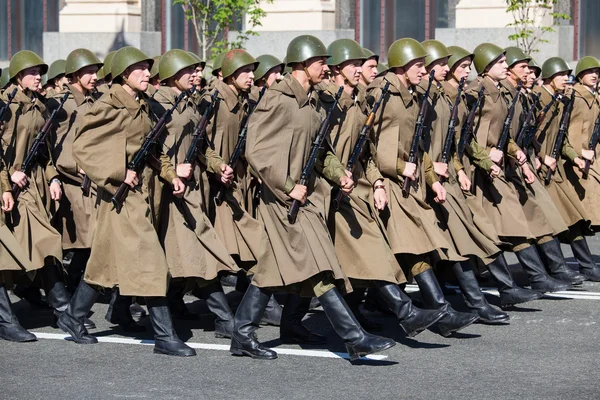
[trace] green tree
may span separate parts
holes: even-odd
[[[542,43],[550,42],[542,37],[547,33],[556,31],[552,27],[562,20],[571,20],[569,15],[562,13],[553,12],[554,6],[559,0],[506,0],[507,6],[506,12],[512,14],[514,22],[507,24],[508,27],[513,27],[516,33],[509,35],[509,39],[515,41],[517,46],[521,48],[526,54],[531,55],[538,51],[537,46]],[[549,26],[543,25],[543,21],[549,14],[553,19],[553,25]]]
[[[181,5],[188,20],[192,22],[201,51],[201,59],[206,60],[212,60],[218,54],[226,50],[234,48],[243,48],[245,42],[252,36],[258,35],[254,28],[261,25],[261,19],[265,17],[266,13],[260,6],[260,0],[174,0],[173,5]],[[236,26],[244,27],[244,18],[247,17],[246,30],[240,29],[235,41],[229,41],[225,32],[229,30],[234,30]],[[272,3],[274,0],[263,0],[267,3]]]

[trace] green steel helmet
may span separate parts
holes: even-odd
[[[155,79],[153,78],[162,79],[160,78],[159,69],[159,64],[161,57],[162,56],[155,56],[157,57],[153,57],[153,62],[152,66],[150,70],[150,79]]]
[[[367,48],[363,48],[363,50],[366,60],[373,59],[378,63],[379,63],[379,56]]]
[[[259,62],[251,55],[246,51],[242,49],[233,49],[226,53],[223,60],[222,67],[222,74],[224,79],[234,74],[238,69],[251,65],[253,65],[255,70],[259,67]]]
[[[222,70],[222,65],[224,57],[227,52],[223,52],[216,56],[214,61],[213,64],[212,75],[214,76],[218,76],[218,71]]]
[[[35,53],[31,51],[27,50],[23,50],[14,54],[10,61],[8,74],[10,80],[16,77],[18,73],[28,68],[39,66],[41,67],[41,75],[48,73],[48,65]]]
[[[508,67],[510,68],[517,63],[525,61],[528,62],[532,59],[528,56],[518,47],[512,46],[504,49],[505,50],[506,60]]]
[[[41,86],[44,87],[48,84],[48,81],[47,74],[43,74],[45,75],[42,75],[41,80]]]
[[[292,71],[292,70],[291,66],[287,65],[287,56],[285,56],[283,60],[284,68],[283,74],[284,76],[291,73]]]
[[[65,75],[66,64],[66,60],[62,59],[58,59],[51,64],[47,73],[49,81],[58,78],[62,75]]]
[[[474,56],[474,54],[463,48],[458,46],[448,46],[448,51],[453,54],[449,57],[448,64],[450,71],[454,69],[458,62],[468,57],[472,60]]]
[[[579,77],[580,73],[591,69],[595,69],[600,68],[600,64],[599,60],[592,56],[586,56],[582,58],[581,58],[577,64],[576,66],[575,73],[575,77]]]
[[[301,63],[315,57],[329,57],[330,55],[322,41],[316,37],[311,35],[300,35],[292,40],[288,45],[286,54],[287,64]]]
[[[482,43],[476,47],[473,53],[474,54],[473,61],[477,74],[480,75],[485,72],[486,68],[505,53],[504,49],[494,44],[490,43]]]
[[[425,65],[428,66],[434,62],[441,59],[447,57],[449,58],[452,54],[448,49],[442,42],[435,40],[426,40],[421,43],[425,50],[428,54],[425,60]]]
[[[204,61],[196,54],[190,51],[189,53],[196,61],[196,65],[200,65],[204,70],[205,65],[206,65],[205,61]]]
[[[190,67],[194,67],[199,64],[198,59],[192,56],[188,51],[177,49],[171,49],[164,54],[160,59],[159,66],[159,75],[161,80],[164,81],[174,76],[183,69]]]
[[[154,60],[149,57],[142,51],[134,47],[130,46],[126,46],[118,50],[114,55],[112,59],[111,66],[111,74],[113,79],[123,74],[125,70],[135,64],[145,61],[149,63],[150,70],[154,62]]]
[[[416,59],[425,58],[428,56],[427,52],[423,46],[417,40],[410,38],[401,38],[392,43],[388,50],[388,64],[389,68],[403,67]]]
[[[537,78],[538,77],[539,77],[541,73],[541,68],[533,58],[528,63],[530,70],[534,70]]]
[[[571,74],[572,69],[569,66],[565,60],[559,57],[551,57],[544,62],[542,66],[542,70],[541,77],[543,79],[548,79],[555,75],[559,73],[564,73]]]
[[[362,48],[359,43],[351,39],[339,39],[334,41],[328,46],[327,51],[330,55],[326,63],[330,66],[337,66],[348,60],[360,60],[364,62],[367,58]]]
[[[261,79],[272,69],[279,66],[282,68],[282,74],[284,67],[284,63],[276,57],[270,54],[266,54],[258,57],[256,59],[259,63],[258,68],[254,71],[255,81],[259,81]]]
[[[9,77],[9,70],[8,68],[4,68],[2,71],[2,75],[0,77],[0,90],[1,90],[8,86],[9,82],[10,82]]]
[[[111,69],[112,65],[112,61],[116,52],[117,51],[110,51],[106,56],[104,60],[104,64],[102,69],[103,79],[107,80],[111,80],[112,78],[112,74]]]
[[[378,63],[377,69],[378,71],[377,77],[383,76],[384,75],[388,72],[389,68],[385,63]]]
[[[99,69],[104,64],[99,60],[97,56],[88,49],[81,48],[72,51],[67,57],[66,62],[65,71],[65,75],[69,75],[74,73],[85,67],[93,65],[97,65]]]

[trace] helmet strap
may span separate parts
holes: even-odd
[[[338,65],[337,67],[338,69],[340,74],[343,78],[344,79],[344,83],[353,88],[354,88],[358,85],[356,84],[355,84],[350,81],[339,67]]]
[[[305,62],[304,61],[301,63],[304,71],[307,76],[308,81],[311,86],[314,86],[314,83],[310,74],[308,70]]]

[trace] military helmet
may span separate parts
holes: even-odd
[[[541,68],[533,58],[532,57],[528,64],[530,70],[534,70],[537,78],[538,77],[539,77],[541,73]]]
[[[428,56],[427,52],[423,46],[417,40],[410,38],[401,38],[392,43],[388,50],[388,62],[389,68],[403,67],[417,59],[424,58]]]
[[[276,57],[270,54],[266,54],[258,57],[256,59],[259,63],[258,68],[254,71],[255,81],[262,79],[270,70],[278,66],[282,67],[282,74],[284,67],[284,63]]]
[[[516,63],[525,61],[528,62],[532,59],[528,56],[518,47],[512,46],[504,49],[505,50],[506,60],[508,67],[510,68],[516,64]]]
[[[447,57],[449,58],[452,54],[448,49],[442,42],[435,40],[426,40],[421,43],[425,50],[428,54],[425,60],[425,65],[428,66],[434,62],[441,59]]]
[[[292,71],[292,70],[291,66],[287,65],[287,56],[285,56],[283,60],[284,67],[283,74],[284,76],[291,73]]]
[[[599,60],[592,56],[585,56],[580,59],[576,66],[575,73],[575,77],[579,77],[580,73],[591,69],[595,69],[600,68],[600,64]]]
[[[360,60],[364,62],[367,58],[362,48],[359,43],[351,39],[344,38],[333,41],[327,48],[327,51],[330,55],[326,63],[330,66],[337,66],[348,60]]]
[[[226,53],[223,60],[222,67],[222,74],[224,79],[232,75],[239,69],[250,65],[254,65],[254,70],[256,70],[260,63],[251,55],[246,51],[242,49],[233,49]]]
[[[474,56],[474,54],[463,48],[458,46],[449,46],[448,51],[452,54],[449,58],[448,63],[450,70],[454,69],[458,62],[468,57],[472,60]]]
[[[495,44],[489,43],[482,43],[476,47],[473,53],[474,54],[473,61],[477,74],[480,75],[485,72],[486,68],[493,62],[505,54],[505,50]]]
[[[217,72],[222,69],[222,65],[224,57],[227,52],[224,52],[217,55],[213,63],[212,74],[214,76],[218,76]]]
[[[28,68],[37,66],[41,67],[41,75],[48,73],[48,65],[35,53],[31,51],[27,50],[23,50],[14,54],[10,61],[8,73],[10,81],[17,76],[17,74]]]
[[[112,60],[114,56],[116,53],[116,51],[112,51],[108,53],[104,59],[104,64],[102,68],[102,79],[109,80],[113,79],[112,78],[112,74],[111,70],[112,64]],[[100,76],[99,79],[101,79]]]
[[[4,68],[3,70],[2,68],[2,74],[0,77],[0,90],[1,90],[8,86],[9,82],[10,82],[9,77],[9,70],[8,68]]]
[[[41,86],[44,87],[48,84],[48,81],[47,74],[45,74],[41,76]]]
[[[161,57],[162,56],[155,56],[157,57],[153,57],[153,62],[152,66],[150,70],[150,79],[155,79],[153,78],[162,79],[160,78],[159,69],[159,64]]]
[[[330,55],[322,41],[316,37],[311,35],[300,35],[292,40],[288,45],[286,55],[287,65],[295,63],[301,63],[315,57],[329,57]]]
[[[65,74],[66,62],[67,61],[63,59],[59,59],[50,64],[50,66],[47,75],[48,75],[48,79],[49,81],[60,77]]]
[[[378,63],[379,63],[379,55],[376,54],[367,48],[364,48],[363,46],[363,50],[366,60],[373,59]]]
[[[555,75],[559,73],[565,73],[570,74],[572,70],[569,66],[565,60],[559,57],[551,57],[544,62],[542,66],[542,70],[541,77],[543,79],[548,79]]]
[[[74,73],[85,67],[93,65],[97,65],[99,69],[104,64],[99,60],[97,56],[88,49],[81,48],[72,51],[67,57],[66,62],[65,71],[65,75],[69,75]]]
[[[142,51],[134,47],[130,46],[126,46],[118,50],[114,55],[112,59],[111,66],[111,74],[113,79],[123,74],[127,68],[138,63],[145,61],[149,63],[150,70],[154,62],[154,60],[149,57]]]
[[[388,72],[389,68],[385,63],[378,63],[377,70],[378,72],[377,77],[383,76],[384,75]]]
[[[190,51],[189,53],[196,61],[196,65],[199,65],[204,69],[206,62],[201,59],[198,55]]]
[[[164,54],[160,59],[159,66],[159,75],[161,80],[164,81],[174,76],[183,69],[190,67],[194,67],[200,63],[197,58],[193,57],[188,51],[177,49],[171,49]]]

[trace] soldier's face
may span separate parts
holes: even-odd
[[[76,72],[73,76],[74,83],[78,84],[83,89],[86,91],[91,92],[96,88],[97,84],[97,76],[98,66],[92,65],[83,68]]]
[[[404,75],[409,84],[414,85],[418,85],[427,73],[425,66],[425,58],[420,58],[415,60],[414,60],[405,66],[401,71],[404,70]]]
[[[196,69],[194,66],[190,66],[179,71],[174,77],[176,83],[180,90],[184,91],[192,88],[194,81],[196,77]]]
[[[362,66],[363,62],[360,60],[350,60],[343,63],[339,66],[340,70],[349,82],[350,86],[356,86],[360,81],[360,77],[362,70]]]
[[[268,71],[266,75],[266,79],[267,87],[269,87],[275,83],[277,81],[282,79],[282,75],[283,69],[281,66],[277,66]]]
[[[501,56],[490,68],[488,72],[488,76],[494,80],[499,81],[507,77],[508,67],[505,56]]]
[[[374,59],[369,59],[363,63],[362,68],[362,79],[366,85],[370,84],[376,77],[378,72],[377,69],[378,62]]]
[[[537,79],[537,77],[535,71],[536,70],[530,69],[530,72],[527,78],[526,85],[527,88],[532,88],[534,85]]]
[[[234,73],[233,78],[235,81],[238,88],[244,91],[248,91],[253,84],[254,80],[254,75],[253,70],[254,72],[255,66],[253,65],[249,65],[239,69]]]
[[[35,66],[24,70],[20,73],[18,79],[17,79],[22,90],[29,90],[34,92],[38,91],[41,86],[41,67]]]
[[[472,59],[469,57],[459,60],[459,62],[457,66],[456,66],[453,74],[456,80],[459,81],[463,78],[467,79],[471,71]]]
[[[126,84],[134,90],[142,92],[145,92],[148,88],[150,76],[151,75],[149,69],[150,65],[147,61],[143,61],[133,65],[126,70],[124,74]]]
[[[329,71],[329,68],[326,63],[327,59],[326,57],[316,57],[309,59],[306,63],[306,70],[307,70],[312,84],[317,84],[321,82],[325,79],[326,71]]]
[[[566,73],[560,73],[556,75],[552,78],[552,85],[558,90],[563,90],[566,88],[569,74],[565,72]]]
[[[449,71],[448,61],[448,57],[445,57],[432,63],[429,67],[429,71],[433,70],[434,71],[434,79],[438,81],[439,82],[444,81]]]
[[[523,61],[515,64],[513,66],[510,70],[510,74],[512,74],[517,81],[520,80],[524,82],[526,82],[528,77],[529,76],[531,71],[530,70],[527,61]]]
[[[582,84],[589,87],[595,87],[598,81],[599,76],[600,72],[600,69],[590,69],[592,70],[585,71],[581,74],[579,78]]]
[[[201,82],[202,77],[202,73],[203,69],[201,66],[197,66],[195,69],[196,75],[195,75],[193,84],[196,86],[199,86]]]

